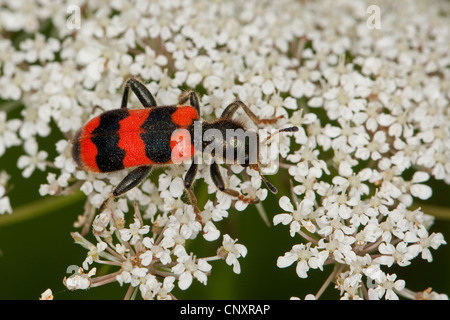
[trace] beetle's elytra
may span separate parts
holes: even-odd
[[[172,153],[179,151],[188,151],[182,156],[182,160],[192,157],[194,149],[190,141],[180,140],[178,144],[174,143],[181,129],[188,130],[189,135],[193,136],[193,121],[198,119],[197,111],[193,107],[187,106],[180,107],[172,106],[161,106],[161,107],[131,110],[124,108],[105,112],[89,121],[74,137],[73,156],[79,166],[94,172],[111,172],[138,166],[158,164],[172,164]]]

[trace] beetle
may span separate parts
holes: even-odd
[[[104,210],[109,200],[120,196],[140,184],[150,173],[155,166],[176,164],[188,159],[194,159],[184,177],[185,191],[198,217],[200,212],[197,206],[197,201],[192,189],[198,166],[196,152],[206,152],[211,155],[210,174],[213,182],[219,190],[247,203],[258,203],[259,199],[242,195],[238,191],[227,188],[219,169],[218,159],[222,158],[242,166],[257,170],[271,192],[276,193],[277,189],[264,178],[259,169],[259,136],[254,132],[255,143],[251,144],[248,136],[242,141],[235,132],[247,130],[240,121],[231,119],[240,107],[256,125],[276,122],[280,117],[269,119],[259,119],[243,102],[238,100],[228,105],[224,110],[220,118],[209,122],[207,121],[200,122],[200,108],[198,94],[193,91],[184,92],[179,96],[178,105],[158,106],[153,96],[144,84],[132,77],[125,82],[121,104],[121,108],[104,112],[87,122],[72,138],[72,157],[79,167],[85,170],[100,173],[111,172],[133,168],[115,188],[101,206],[100,211]],[[129,89],[137,96],[144,109],[128,109]],[[289,127],[276,132],[296,132],[298,127]],[[237,155],[243,155],[238,162]],[[228,134],[231,129],[232,135]]]

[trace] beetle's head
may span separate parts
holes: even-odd
[[[221,119],[211,124],[203,125],[203,142],[204,152],[208,152],[214,157],[223,159],[226,164],[233,164],[248,167],[258,172],[269,189],[273,193],[277,193],[277,189],[263,176],[260,170],[259,155],[259,136],[257,132],[253,130],[247,129],[237,121],[226,119]],[[281,132],[294,132],[298,130],[298,127],[288,127],[290,128],[281,129],[268,137],[264,142],[265,143],[271,139],[275,135]]]

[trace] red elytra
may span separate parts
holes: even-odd
[[[127,109],[128,115],[118,122],[119,127],[116,133],[119,138],[117,146],[124,151],[124,156],[122,163],[124,168],[129,168],[144,165],[151,165],[156,163],[147,156],[145,142],[140,135],[146,131],[141,127],[155,108],[147,108],[145,109]],[[171,137],[170,146],[172,150],[172,158],[165,164],[180,163],[194,155],[194,147],[191,143],[189,131],[187,129],[194,121],[199,119],[197,111],[192,106],[178,106],[170,118],[173,123],[182,129],[175,130]],[[98,146],[91,140],[96,135],[94,132],[100,125],[100,115],[89,121],[83,128],[78,139],[80,143],[80,154],[81,160],[85,169],[95,172],[102,172],[99,167],[97,158],[98,152]]]
[[[197,112],[193,107],[189,106],[181,106],[177,108],[177,109],[172,115],[172,121],[177,125],[183,128],[186,128],[193,123],[194,120],[199,120],[199,117]]]
[[[144,142],[139,135],[145,131],[141,127],[147,118],[152,109],[137,109],[130,111],[130,115],[119,122],[120,126],[119,132],[120,139],[118,145],[119,148],[125,150],[125,157],[123,160],[124,167],[132,167],[147,164],[154,164],[146,155]]]
[[[96,160],[97,152],[98,154],[97,148],[90,138],[92,136],[92,132],[97,128],[100,122],[100,117],[95,117],[86,124],[82,130],[79,139],[80,143],[80,147],[83,152],[81,152],[80,156],[84,167],[89,170],[95,172],[101,172],[98,167]]]

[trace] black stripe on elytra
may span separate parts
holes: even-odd
[[[172,114],[176,111],[176,106],[160,106],[155,108],[150,112],[148,117],[140,127],[145,131],[139,135],[145,144],[146,156],[155,163],[166,163],[171,160],[172,152],[170,145],[170,142],[173,131],[179,128],[172,122]]]
[[[110,172],[124,169],[123,161],[126,151],[118,147],[118,145],[120,138],[119,133],[120,125],[120,121],[129,116],[129,113],[127,109],[118,109],[105,112],[100,115],[100,121],[98,127],[92,131],[91,141],[96,145],[98,152],[96,158],[96,162],[98,167],[101,172]]]

